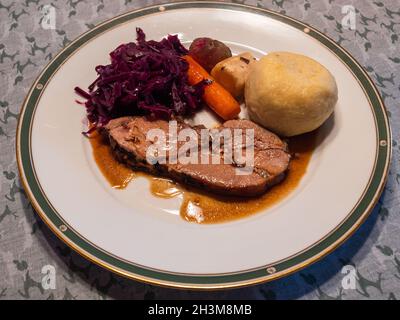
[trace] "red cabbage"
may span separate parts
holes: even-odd
[[[76,86],[75,92],[85,99],[85,104],[88,120],[97,127],[105,125],[111,119],[128,115],[150,115],[157,118],[169,118],[173,115],[185,116],[194,113],[202,106],[202,96],[204,91],[205,81],[199,83],[193,86],[189,85],[187,76],[188,64],[181,56],[188,54],[188,50],[183,46],[176,35],[170,35],[158,42],[153,40],[146,41],[144,32],[140,28],[136,28],[137,37],[136,43],[132,42],[120,45],[110,53],[111,64],[97,66],[95,69],[98,75],[97,79],[88,87],[88,92]]]

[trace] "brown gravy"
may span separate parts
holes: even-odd
[[[150,180],[150,191],[155,196],[165,198],[172,198],[178,196],[183,196],[183,201],[180,210],[181,217],[188,221],[200,223],[218,223],[233,220],[250,215],[275,204],[287,196],[290,192],[294,190],[307,170],[307,167],[317,142],[317,131],[291,138],[288,141],[290,151],[295,155],[290,164],[288,175],[284,181],[271,189],[263,195],[255,198],[245,199],[225,197],[208,194],[201,190],[196,190],[175,183],[171,180],[152,176],[141,172],[140,176],[147,176]],[[112,187],[120,189],[125,188],[132,179],[140,173],[133,171],[115,159],[108,145],[96,131],[90,137],[94,158],[99,168]]]
[[[92,132],[89,139],[91,143],[94,158],[100,170],[104,176],[108,181],[112,187],[118,189],[122,189],[126,187],[129,183],[136,175],[136,173],[123,164],[119,163],[114,157],[111,150],[110,146],[106,143],[101,135],[96,131]]]

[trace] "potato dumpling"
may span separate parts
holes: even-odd
[[[243,95],[244,87],[250,65],[256,61],[256,60],[249,51],[227,59],[220,62],[212,69],[211,73],[212,77],[228,91],[234,96],[238,98]]]
[[[303,55],[286,52],[271,52],[250,67],[245,87],[245,101],[250,118],[256,122],[280,135],[289,137],[312,131],[322,125],[332,113],[338,98],[338,90],[334,77],[326,68],[316,61]]]

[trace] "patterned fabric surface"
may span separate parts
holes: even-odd
[[[395,299],[400,298],[400,139],[400,111],[398,103],[400,96],[400,0],[376,0],[372,1],[352,0],[294,0],[232,1],[275,10],[310,24],[327,34],[351,52],[366,69],[382,94],[388,109],[393,132],[393,158],[386,188],[376,208],[366,222],[344,245],[321,261],[291,276],[270,283],[234,290],[208,292],[186,291],[162,288],[128,280],[113,274],[83,259],[56,238],[35,214],[23,190],[19,179],[15,155],[15,134],[20,107],[33,81],[47,62],[70,41],[98,23],[128,10],[162,2],[163,1],[107,0],[84,1],[80,0],[24,0],[18,1],[0,0],[0,224],[0,299],[151,299],[176,298],[223,299]],[[46,30],[41,27],[42,7],[52,2],[56,10],[56,30]],[[344,28],[342,22],[344,17],[343,8],[346,4],[355,7],[356,19],[355,31]],[[56,277],[55,288],[42,288],[42,268],[47,265],[54,266]],[[355,271],[355,288],[346,284],[343,266],[353,266]]]

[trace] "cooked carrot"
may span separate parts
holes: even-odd
[[[192,85],[196,84],[205,79],[211,80],[213,82],[206,86],[204,90],[203,98],[207,105],[222,118],[225,120],[233,119],[239,114],[240,110],[240,105],[233,97],[230,93],[214,80],[212,76],[202,67],[191,57],[191,56],[187,55],[183,57],[189,63],[188,75],[188,79],[190,84]]]

